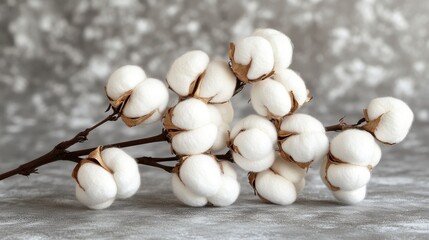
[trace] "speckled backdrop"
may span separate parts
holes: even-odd
[[[292,68],[303,76],[315,99],[302,110],[321,119],[324,124],[332,124],[345,115],[350,122],[356,121],[365,105],[376,96],[392,95],[407,101],[415,112],[415,123],[407,139],[394,147],[383,147],[383,160],[373,173],[366,200],[358,206],[339,206],[319,179],[316,168],[309,171],[307,188],[292,206],[277,206],[264,204],[254,197],[241,172],[242,193],[235,205],[225,208],[189,208],[182,205],[170,192],[169,176],[158,169],[141,167],[143,187],[133,199],[116,202],[111,208],[101,211],[86,210],[75,200],[73,182],[69,175],[73,165],[62,161],[40,169],[41,174],[28,178],[19,176],[0,182],[0,239],[102,238],[214,238],[218,239],[267,238],[290,238],[307,239],[320,238],[401,239],[427,238],[429,231],[429,132],[428,128],[429,116],[429,0],[371,0],[349,1],[336,0],[240,1],[141,1],[127,0],[105,1],[1,0],[0,6],[0,171],[5,171],[47,151],[55,144],[103,117],[107,103],[103,89],[106,78],[114,69],[124,64],[139,64],[150,76],[162,79],[174,59],[188,50],[201,49],[213,56],[226,59],[228,43],[248,35],[257,27],[271,27],[282,31],[291,37],[295,47]],[[128,129],[120,122],[107,124],[92,134],[86,146],[152,135],[160,130],[160,126]],[[161,144],[128,150],[133,155],[165,156],[169,147]],[[250,113],[248,89],[233,101],[237,110],[236,119]]]

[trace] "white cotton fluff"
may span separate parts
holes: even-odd
[[[331,141],[330,150],[333,156],[339,159],[344,162],[360,166],[366,167],[372,163],[377,162],[381,156],[378,152],[379,148],[372,135],[366,131],[354,129],[350,129],[340,133]]]
[[[274,29],[266,28],[264,29],[256,29],[252,35],[255,36],[259,36],[264,38],[269,41],[273,50],[274,58],[274,65],[275,71],[288,68],[292,61],[293,50],[293,46],[291,41],[289,37],[279,31]]]
[[[232,165],[232,164],[226,161],[220,161],[220,163],[222,167],[223,175],[229,176],[230,177],[234,179],[237,179],[237,174]]]
[[[114,179],[113,175],[106,170],[100,166],[94,163],[86,163],[80,166],[77,176],[79,183],[80,184],[76,184],[76,196],[77,200],[86,206],[91,209],[104,209],[110,206],[114,201],[117,194],[117,186]]]
[[[215,195],[219,190],[221,186],[222,182],[222,175],[220,167],[216,160],[211,156],[202,154],[189,156],[183,163],[180,168],[180,178],[186,187],[196,194],[207,197]]]
[[[216,140],[217,136],[217,129],[216,125],[212,124],[208,124],[204,126],[193,130],[183,131],[174,136],[171,141],[172,147],[176,154],[181,155],[191,155],[203,153],[207,151],[212,147]]]
[[[219,110],[218,109],[215,105],[219,105],[217,104],[208,104],[210,115],[211,122],[217,126],[217,134],[216,139],[212,147],[212,151],[218,151],[223,149],[227,146],[227,142],[228,140],[230,127],[228,123],[224,122],[224,120],[221,115]]]
[[[189,206],[197,207],[201,207],[206,205],[207,203],[207,198],[194,193],[190,189],[185,186],[176,173],[172,173],[172,190],[174,194],[180,201]]]
[[[222,175],[221,184],[221,185],[218,191],[215,195],[208,197],[208,201],[214,205],[215,206],[228,206],[234,203],[238,197],[240,192],[240,186],[236,179],[226,175]]]
[[[297,192],[293,183],[292,183],[283,177],[277,174],[270,170],[265,170],[265,171],[258,173],[256,177],[255,183],[255,187],[258,194],[263,198],[273,203],[281,205],[288,205],[296,201],[297,196]]]
[[[199,128],[208,124],[211,122],[210,116],[210,112],[207,104],[198,99],[190,98],[180,102],[175,106],[173,110],[172,123],[180,129],[191,130]]]
[[[292,105],[291,99],[289,93],[282,85],[282,84],[270,78],[263,80],[252,85],[251,96],[251,103],[254,110],[260,115],[265,117],[280,118],[290,113]]]
[[[358,189],[350,191],[341,190],[337,191],[334,191],[333,194],[336,199],[342,203],[352,205],[352,204],[356,204],[364,200],[366,195],[366,185]]]
[[[106,87],[106,92],[109,98],[113,100],[117,99],[126,92],[133,89],[133,88],[146,79],[146,75],[143,69],[138,66],[132,65],[127,65],[119,68],[111,74],[107,82]]]
[[[290,136],[283,140],[281,146],[282,150],[293,158],[295,162],[306,163],[312,161],[316,162],[321,160],[327,153],[329,149],[329,140],[325,133],[325,129],[320,121],[309,115],[297,113],[284,118],[280,127],[280,131],[293,132],[295,135]]]
[[[253,114],[246,117],[237,122],[235,126],[232,129],[230,135],[230,139],[233,140],[238,134],[240,132],[243,130],[254,128],[258,129],[265,133],[269,138],[273,144],[276,142],[277,138],[277,132],[275,127],[272,122],[271,122],[267,119],[263,117],[256,115]]]
[[[371,101],[367,108],[367,114],[370,121],[374,120],[381,116],[381,120],[378,124],[374,132],[375,137],[382,142],[393,144],[401,142],[405,138],[408,133],[413,121],[414,116],[412,111],[408,105],[401,100],[391,97],[379,97],[381,98],[376,98]]]
[[[297,105],[302,106],[308,99],[308,91],[304,81],[297,73],[290,69],[280,69],[275,72],[273,78],[276,82],[277,81],[283,85],[287,92],[292,92],[293,94],[294,100],[299,104]]]
[[[107,148],[102,151],[101,154],[103,160],[108,167],[112,170],[115,181],[117,188],[117,197],[123,199],[128,198],[135,194],[138,190],[140,186],[140,175],[137,162],[130,156],[125,152],[118,148]]]
[[[235,90],[237,79],[236,81],[236,77],[231,70],[228,64],[224,61],[218,60],[214,60],[209,63],[205,72],[202,77],[201,82],[195,96],[206,99],[210,99],[209,103],[220,103],[225,102],[230,100]]]
[[[331,164],[327,170],[327,177],[329,181],[332,185],[340,188],[340,190],[349,191],[355,190],[364,186],[369,182],[371,174],[370,173],[369,168],[350,164]]]
[[[166,79],[171,89],[175,92],[180,96],[187,96],[192,93],[191,85],[193,84],[206,69],[209,63],[209,59],[208,55],[204,52],[199,50],[193,50],[195,51],[190,51],[184,54],[175,60],[171,66],[167,74]]]
[[[231,102],[229,100],[228,102],[217,104],[211,104],[211,106],[214,106],[219,112],[223,121],[223,122],[228,123],[228,124],[232,122],[234,117],[234,110]]]
[[[252,129],[248,129],[241,132],[234,138],[233,143],[237,150],[239,154],[248,159],[259,159],[263,158],[275,150],[274,149],[272,142],[268,136],[263,132],[258,129],[254,128]]]
[[[129,99],[126,103],[123,110],[123,114],[127,117],[132,118],[136,118],[144,116],[151,113],[155,111],[149,118],[144,121],[144,123],[152,123],[157,121],[161,119],[165,110],[166,110],[168,104],[169,98],[168,90],[164,83],[159,80],[151,78],[149,78],[137,85],[134,89]]]
[[[301,168],[295,164],[285,160],[281,158],[281,157],[278,153],[275,161],[271,167],[271,169],[281,176],[288,180],[294,184],[298,184],[304,179],[306,174],[306,170]]]
[[[233,159],[236,164],[241,168],[247,171],[255,172],[259,172],[263,171],[267,169],[274,163],[275,157],[275,152],[271,151],[268,155],[260,159],[249,159],[245,158],[239,154],[234,152],[233,153]]]
[[[239,41],[235,46],[234,59],[235,62],[242,65],[246,65],[251,64],[249,70],[247,74],[247,79],[252,80],[257,79],[264,75],[269,73],[273,70],[274,66],[274,57],[272,48],[269,42],[265,38],[254,36],[250,36],[252,37],[247,37]]]

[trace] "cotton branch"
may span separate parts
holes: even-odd
[[[366,121],[365,118],[361,118],[356,124],[352,124],[352,125],[346,123],[344,120],[345,117],[342,117],[339,121],[339,123],[335,125],[327,126],[325,128],[326,131],[343,131],[349,129],[364,129],[360,125]]]

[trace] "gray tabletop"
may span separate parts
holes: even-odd
[[[166,172],[149,167],[141,167],[142,187],[133,198],[115,202],[110,208],[99,211],[86,210],[74,197],[74,183],[70,175],[74,165],[69,162],[57,162],[39,169],[40,174],[28,177],[16,176],[0,182],[0,239],[61,239],[151,238],[158,239],[199,238],[203,239],[226,238],[230,239],[293,238],[425,239],[429,233],[429,108],[429,73],[428,20],[429,3],[423,0],[405,1],[252,1],[97,1],[1,1],[0,10],[0,172],[6,171],[50,150],[54,145],[102,118],[107,104],[103,89],[106,78],[115,68],[125,64],[141,65],[149,76],[163,79],[172,61],[187,50],[202,49],[212,57],[227,58],[228,43],[248,35],[257,27],[272,27],[284,32],[292,38],[295,52],[291,68],[301,73],[315,99],[302,110],[320,119],[325,125],[334,124],[344,115],[350,123],[356,121],[368,102],[376,96],[395,96],[409,103],[415,114],[415,121],[407,140],[395,146],[383,146],[382,162],[373,171],[366,199],[357,206],[338,205],[318,176],[318,165],[308,172],[306,188],[295,203],[289,206],[270,205],[259,201],[246,181],[246,173],[240,170],[241,195],[233,206],[222,208],[211,207],[193,208],[184,206],[171,194],[170,177]],[[77,145],[74,149],[153,135],[161,130],[160,124],[148,127],[141,126],[130,129],[120,122],[107,124],[91,134],[88,142]],[[170,152],[167,143],[127,149],[132,156],[165,156]],[[249,103],[249,88],[233,99],[236,112],[235,121],[252,112]]]

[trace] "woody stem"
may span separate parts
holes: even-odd
[[[364,129],[360,125],[365,122],[365,118],[360,119],[356,124],[348,124],[343,121],[343,118],[341,118],[338,124],[333,125],[325,127],[325,131],[343,131],[349,129]]]

